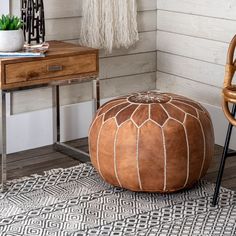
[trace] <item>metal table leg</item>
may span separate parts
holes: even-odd
[[[53,105],[53,135],[54,141],[53,139],[55,151],[56,150],[72,157],[80,161],[81,162],[86,162],[90,161],[89,154],[77,148],[75,148],[63,143],[61,143],[60,136],[60,90],[59,85],[55,85],[52,87]],[[92,82],[93,109],[93,113],[94,115],[97,109],[98,109],[100,105],[99,86],[99,80],[95,78]]]
[[[1,192],[3,192],[6,190],[6,186],[7,174],[6,157],[6,92],[4,91],[2,91],[1,98],[2,111],[1,118],[1,155]]]
[[[93,80],[92,81],[92,91],[93,107],[93,115],[95,115],[97,110],[100,106],[100,83],[98,78],[97,78]]]

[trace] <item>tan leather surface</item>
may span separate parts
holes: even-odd
[[[99,110],[97,114],[97,116],[98,116],[105,113],[111,108],[117,105],[118,104],[122,103],[120,102],[125,102],[125,100],[123,99],[117,99],[113,100],[104,104]]]
[[[115,185],[119,185],[115,174],[114,161],[114,144],[117,127],[115,122],[115,118],[109,120],[104,123],[99,136],[98,144],[99,150],[98,148],[97,164],[98,170],[101,175],[104,179],[105,180],[109,182],[110,181]]]
[[[132,120],[134,121],[137,126],[141,126],[149,117],[149,105],[145,105],[147,104],[143,105],[140,105],[137,109],[132,116]]]
[[[94,157],[90,160],[92,161],[94,166],[98,166],[97,161],[97,144],[99,133],[100,130],[103,123],[103,116],[99,116],[101,117],[97,117],[97,119],[95,119],[93,125],[93,129],[97,131],[98,132],[90,132],[89,135],[89,148],[90,156]]]
[[[205,136],[204,132],[201,128],[201,126],[199,122],[198,121],[197,123],[195,118],[189,115],[187,115],[185,125],[187,132],[187,136],[189,144],[189,153],[191,153],[191,156],[195,158],[189,158],[189,173],[190,173],[188,181],[190,184],[195,182],[195,180],[199,178],[201,174],[200,174],[202,170],[202,164],[204,161],[205,156],[204,153],[204,148],[200,149],[198,148],[200,147],[204,147],[204,140]]]
[[[122,108],[129,107],[130,104],[126,102],[127,103],[122,103],[112,108],[106,112],[104,119],[104,121],[109,120],[107,119],[112,118],[117,115],[117,113],[121,111],[122,110],[124,109]]]
[[[164,150],[162,132],[161,128],[157,126],[154,122],[148,121],[140,128],[139,143],[138,150],[139,156],[138,154],[139,164],[140,176],[142,187],[141,191],[147,189],[149,190],[162,191],[164,187]],[[158,185],[158,190],[157,188]]]
[[[151,119],[157,123],[161,126],[165,123],[168,118],[168,114],[166,113],[164,109],[162,109],[161,105],[157,104],[152,104],[151,107]]]
[[[137,130],[133,122],[128,120],[129,121],[125,122],[119,130],[117,134],[116,151],[116,157],[117,174],[122,187],[126,188],[135,189],[139,189],[138,174],[136,162],[136,144]],[[132,181],[129,180],[132,179]]]
[[[145,97],[145,93],[133,95],[131,102],[128,96],[111,101],[103,105],[99,110],[90,128],[89,141],[91,160],[94,166],[105,180],[112,185],[119,186],[135,191],[164,192],[173,192],[191,186],[203,176],[209,167],[213,155],[214,147],[214,135],[209,113],[198,103],[182,96],[166,93],[161,95],[156,93],[157,98],[154,99],[155,93],[152,92]],[[142,104],[142,96],[146,98]]]
[[[185,113],[173,105],[171,104],[164,104],[161,106],[163,106],[165,110],[171,117],[176,119],[182,123],[183,123],[185,117]]]
[[[165,138],[166,148],[166,189],[163,190],[166,191],[169,189],[180,189],[184,187],[187,176],[187,151],[186,138],[184,130],[184,127],[179,123],[171,119],[169,119],[166,124],[163,128]]]
[[[123,110],[120,112],[119,113],[116,117],[116,118],[118,125],[122,124],[124,122],[130,118],[130,117],[138,106],[139,105],[135,105],[133,104],[129,106],[128,109]]]
[[[182,110],[186,113],[188,113],[196,117],[197,117],[197,114],[196,109],[193,108],[193,107],[186,103],[181,102],[178,100],[176,100],[172,102],[173,104],[174,105],[178,107],[178,108]]]
[[[203,127],[204,132],[206,141],[206,156],[201,175],[202,178],[206,173],[209,167],[212,160],[212,158],[214,154],[214,137],[211,137],[214,135],[213,126],[211,121],[209,117],[205,116],[203,112],[200,112],[199,115],[199,119]]]

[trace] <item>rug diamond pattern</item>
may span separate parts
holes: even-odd
[[[0,195],[0,235],[31,235],[56,235],[60,236],[95,235],[184,235],[221,235],[234,235],[236,232],[236,194],[232,191],[222,188],[220,198],[220,202],[218,207],[211,207],[211,198],[213,193],[214,185],[201,181],[194,188],[177,193],[171,194],[139,193],[131,192],[121,188],[113,187],[103,181],[90,164],[82,164],[82,165],[64,170],[55,170],[45,174],[45,176],[36,176],[20,181],[8,184],[9,190],[5,193]]]

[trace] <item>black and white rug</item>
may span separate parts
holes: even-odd
[[[33,236],[37,235],[44,236],[48,235],[59,236],[108,235],[162,235],[160,236],[168,235],[172,236],[179,235],[183,236],[216,235],[236,235],[236,196],[235,192],[222,188],[220,195],[220,201],[218,207],[211,207],[210,203],[213,193],[214,185],[202,181],[192,189],[173,194],[160,194],[136,193],[128,191],[124,189],[113,187],[103,182],[94,169],[90,164],[81,164],[79,166],[67,169],[61,169],[48,172],[43,176],[36,176],[23,180],[19,180],[8,184],[8,191],[5,193],[0,193],[0,235],[17,236],[24,235]]]

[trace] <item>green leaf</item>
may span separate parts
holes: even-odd
[[[0,18],[0,30],[17,30],[21,28],[22,28],[23,24],[23,22],[19,17],[15,16],[6,15],[2,15]]]

